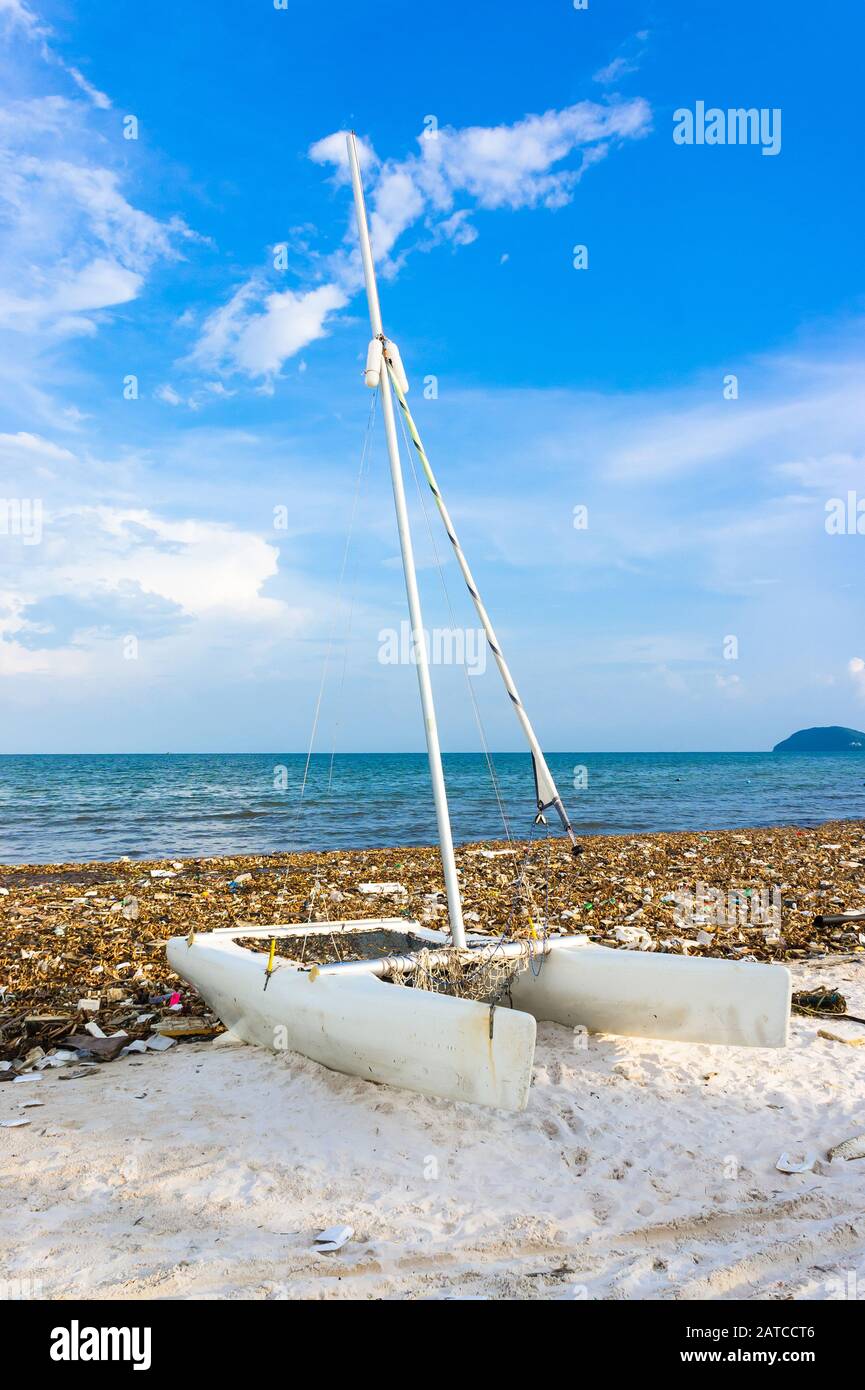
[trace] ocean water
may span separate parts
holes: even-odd
[[[435,823],[426,758],[421,754],[357,755],[313,756],[302,808],[298,809],[304,755],[56,755],[0,756],[0,863],[25,863],[194,856],[433,843]],[[690,753],[548,754],[550,766],[577,830],[586,834],[725,828],[778,824],[812,825],[829,819],[865,819],[865,753],[834,754]],[[451,754],[444,758],[454,836],[458,842],[503,837],[502,820],[482,754]],[[493,759],[513,835],[529,837],[533,818],[533,781],[528,754],[496,754]]]

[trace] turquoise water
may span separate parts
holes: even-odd
[[[302,813],[296,813],[305,757],[298,755],[60,755],[0,757],[0,863],[57,862],[120,857],[145,858],[433,843],[435,826],[426,758],[422,755],[339,755],[332,764],[326,754],[313,758]],[[558,754],[547,756],[577,829],[589,834],[787,824],[813,825],[828,819],[865,819],[865,753],[821,754]],[[455,839],[461,841],[503,837],[502,823],[482,754],[445,755],[445,767]],[[533,816],[533,784],[528,754],[497,754],[494,761],[514,835],[529,835]],[[574,789],[574,767],[585,767],[587,786]]]

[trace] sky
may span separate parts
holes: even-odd
[[[420,751],[424,740],[413,666],[386,656],[407,615],[382,424],[362,377],[369,333],[343,149],[347,128],[359,134],[386,331],[401,347],[416,421],[525,704],[545,747],[562,751],[763,749],[810,724],[865,725],[865,427],[860,66],[865,14],[858,3],[601,3],[438,0],[435,7],[214,0],[202,7],[0,0],[0,752],[305,751],[313,725],[322,751]],[[478,656],[475,616],[436,516],[416,486],[404,455],[426,627],[463,635],[440,645],[432,676],[445,750],[478,749],[475,704],[490,748],[521,749],[521,735],[493,664]],[[449,659],[463,644],[472,674]]]

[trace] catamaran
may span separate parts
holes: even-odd
[[[784,966],[608,948],[579,937],[555,935],[533,923],[529,935],[467,933],[463,915],[397,431],[396,400],[532,757],[537,823],[554,810],[575,854],[580,852],[579,842],[512,676],[408,406],[408,383],[397,345],[384,333],[356,139],[352,132],[346,139],[372,336],[366,359],[365,382],[380,395],[447,903],[447,933],[402,917],[216,929],[170,940],[167,949],[170,966],[197,989],[237,1041],[301,1053],[336,1071],[450,1100],[471,1102],[516,1111],[528,1103],[538,1020],[594,1032],[701,1043],[778,1048],[788,1041],[791,977]]]

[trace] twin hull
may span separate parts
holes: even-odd
[[[484,1004],[387,983],[368,973],[315,974],[279,958],[268,980],[264,955],[239,946],[230,936],[216,933],[171,939],[166,950],[171,968],[194,986],[226,1026],[244,1042],[303,1054],[336,1071],[430,1095],[518,1111],[528,1103],[537,1021],[622,1035],[741,1046],[782,1047],[787,1041],[791,987],[789,971],[784,967],[615,950],[564,937],[551,944],[550,952],[516,977],[511,992],[513,1008],[500,1006],[493,1012]]]

